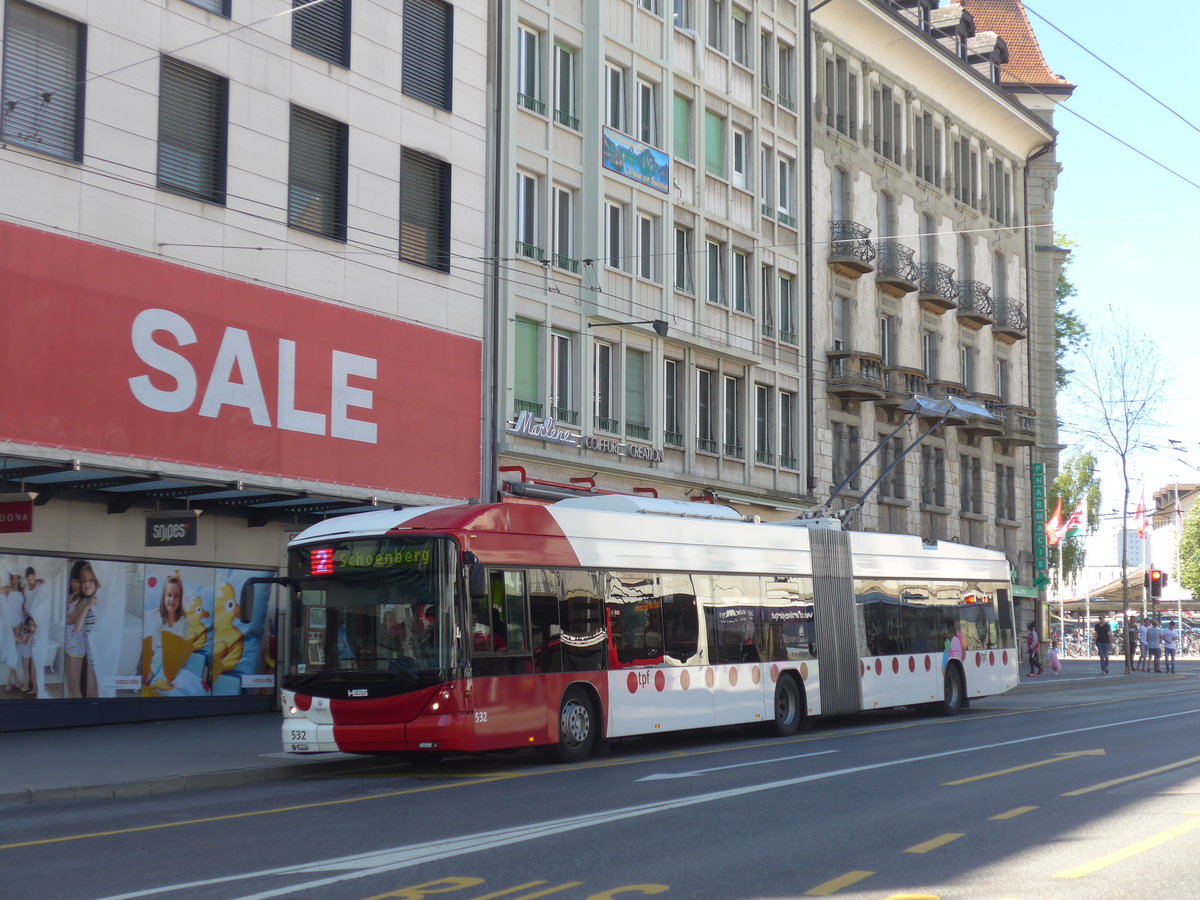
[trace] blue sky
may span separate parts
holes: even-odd
[[[1144,434],[1150,442],[1167,449],[1169,437],[1185,442],[1184,453],[1139,453],[1134,459],[1136,495],[1144,481],[1146,493],[1171,480],[1200,482],[1200,348],[1197,341],[1200,312],[1194,299],[1200,292],[1200,115],[1195,99],[1192,36],[1200,22],[1200,6],[1192,0],[1164,0],[1148,5],[1090,0],[1031,0],[1025,7],[1050,69],[1078,85],[1072,98],[1056,113],[1055,124],[1060,133],[1057,153],[1063,169],[1055,199],[1056,230],[1077,243],[1067,275],[1079,291],[1073,306],[1085,323],[1103,325],[1110,320],[1109,307],[1141,329],[1157,344],[1162,370],[1171,378],[1159,409],[1159,424]],[[1120,505],[1119,481],[1104,475],[1104,512]],[[1121,74],[1171,109],[1167,110],[1122,79]]]

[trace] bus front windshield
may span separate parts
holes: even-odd
[[[293,600],[290,630],[291,660],[284,687],[320,694],[320,684],[343,685],[350,681],[393,682],[397,692],[437,682],[457,662],[454,576],[458,560],[457,548],[449,538],[385,536],[376,538],[326,542],[294,548],[289,551],[289,576],[298,586]]]

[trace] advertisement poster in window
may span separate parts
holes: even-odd
[[[65,611],[60,599],[67,593],[67,560],[18,554],[0,555],[0,676],[4,684],[3,699],[45,699],[63,696],[63,679]]]
[[[205,696],[211,693],[214,574],[212,569],[152,564],[145,566],[141,658],[141,695],[145,697]]]
[[[66,625],[64,645],[66,653],[64,680],[64,696],[70,698],[105,698],[138,696],[141,686],[140,667],[142,628],[142,565],[135,563],[96,559],[73,558],[68,563],[69,580],[65,598]]]
[[[274,688],[277,645],[277,590],[275,585],[253,582],[254,578],[270,578],[275,572],[234,569],[223,569],[216,572],[213,624],[212,675],[212,694],[221,696],[268,693]]]

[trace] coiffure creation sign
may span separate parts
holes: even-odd
[[[10,337],[0,361],[4,384],[22,386],[7,395],[0,439],[325,482],[464,498],[478,492],[480,457],[480,344],[473,340],[27,228],[0,223],[0,268],[5,286],[0,311],[0,332]]]
[[[540,419],[525,411],[519,413],[515,422],[507,428],[509,434],[536,439],[548,442],[652,462],[661,462],[664,458],[664,451],[647,445],[625,443],[617,439],[581,435],[559,428],[554,418]]]

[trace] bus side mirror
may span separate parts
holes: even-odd
[[[480,564],[476,563],[468,566],[467,579],[469,596],[473,599],[479,599],[488,596],[486,573],[484,567]]]

